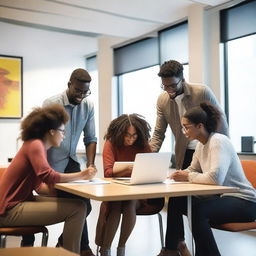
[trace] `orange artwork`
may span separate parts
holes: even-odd
[[[22,57],[18,57],[10,56],[0,55],[0,118],[22,118]]]

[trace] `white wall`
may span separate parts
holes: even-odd
[[[34,106],[40,106],[45,98],[65,90],[71,72],[76,68],[81,67],[85,67],[85,56],[93,52],[97,52],[97,39],[83,36],[43,30],[0,22],[0,30],[1,34],[0,47],[0,54],[6,55],[19,56],[23,56],[23,111],[25,116]],[[5,164],[8,157],[13,157],[16,152],[16,139],[19,134],[20,119],[13,120],[9,119],[0,119],[0,164]]]
[[[102,138],[108,125],[113,117],[113,94],[109,91],[112,87],[111,81],[113,74],[113,50],[111,46],[125,39],[108,37],[100,38],[94,38],[48,31],[0,22],[0,30],[1,34],[0,47],[0,54],[22,56],[24,59],[24,80],[23,84],[24,90],[24,116],[32,107],[40,105],[44,99],[52,95],[63,91],[66,87],[69,76],[72,70],[78,67],[84,67],[85,55],[98,52],[99,89],[100,109],[99,113],[100,125],[99,137],[100,149],[100,153],[102,148]],[[219,38],[219,10],[242,0],[234,0],[222,6],[212,8],[206,11],[202,5],[196,4],[192,4],[188,12],[189,30],[189,59],[190,67],[189,74],[191,82],[197,82],[206,84],[211,87],[222,106],[224,106],[222,76],[221,71],[221,62]],[[20,120],[0,119],[0,164],[6,163],[8,157],[13,157],[16,152],[16,139],[19,133],[19,126]]]

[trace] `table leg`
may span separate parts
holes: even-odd
[[[187,196],[187,212],[188,222],[191,233],[191,244],[190,249],[192,253],[193,256],[194,256],[194,245],[193,241],[192,228],[192,196]]]

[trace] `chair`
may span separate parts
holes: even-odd
[[[163,223],[162,218],[160,212],[163,208],[165,203],[165,199],[163,198],[155,198],[157,199],[153,199],[139,200],[141,201],[141,205],[140,206],[136,211],[136,215],[140,216],[147,215],[152,215],[157,214],[159,223],[160,238],[161,242],[161,246],[164,247]],[[104,202],[102,203],[101,203],[99,216],[96,228],[96,233],[95,242],[97,246],[97,255],[99,255],[99,247],[101,246],[104,232],[103,233],[105,222],[106,224],[107,218],[107,211],[108,211],[107,207],[108,207],[106,203]]]
[[[42,240],[41,245],[43,246],[47,246],[48,238],[48,229],[44,226],[9,226],[11,227],[6,226],[4,227],[0,227],[0,248],[5,248],[6,244],[6,237],[9,236],[17,236],[30,235],[38,233],[42,233]],[[0,168],[0,179],[5,170],[7,168]]]
[[[162,216],[160,212],[163,208],[165,203],[165,198],[158,198],[154,199],[149,199],[145,200],[145,204],[143,204],[137,209],[136,214],[137,215],[152,215],[157,214],[158,218],[159,226],[160,238],[162,249],[164,246],[164,242],[163,225]]]
[[[6,237],[9,236],[17,236],[30,235],[38,233],[42,233],[42,239],[41,246],[47,246],[48,238],[48,229],[44,226],[18,226],[16,227],[0,227],[0,248],[5,248],[6,244]]]
[[[252,221],[254,222],[248,222],[242,223],[244,222],[236,223],[226,223],[218,225],[211,225],[213,228],[225,231],[236,232],[246,231],[254,229],[256,229],[256,221]],[[256,161],[254,160],[241,160],[241,163],[244,171],[247,178],[251,183],[254,188],[256,188]]]

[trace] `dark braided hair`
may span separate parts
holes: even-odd
[[[172,60],[164,62],[161,66],[158,75],[158,76],[162,78],[175,77],[182,79],[183,79],[183,65],[177,61],[173,60]]]
[[[48,131],[52,129],[58,129],[61,125],[66,123],[68,121],[69,117],[63,106],[62,106],[58,104],[54,104],[44,107],[38,107],[34,109],[31,113],[27,115],[21,123],[21,138],[24,142],[30,139],[43,139],[43,138]]]
[[[109,126],[106,134],[103,139],[110,140],[113,145],[119,147],[125,146],[124,145],[124,138],[127,132],[127,130],[132,124],[136,130],[136,132],[138,136],[135,142],[134,141],[134,146],[138,147],[139,148],[144,148],[148,143],[148,141],[150,137],[150,132],[151,128],[149,124],[144,118],[143,116],[134,113],[129,115],[125,114],[122,115],[113,120],[112,121]]]
[[[216,131],[221,117],[221,113],[216,106],[215,106],[209,102],[202,102],[199,106],[192,108],[185,113],[184,118],[187,118],[191,123],[196,124],[203,123],[206,129],[209,133],[214,132]]]

